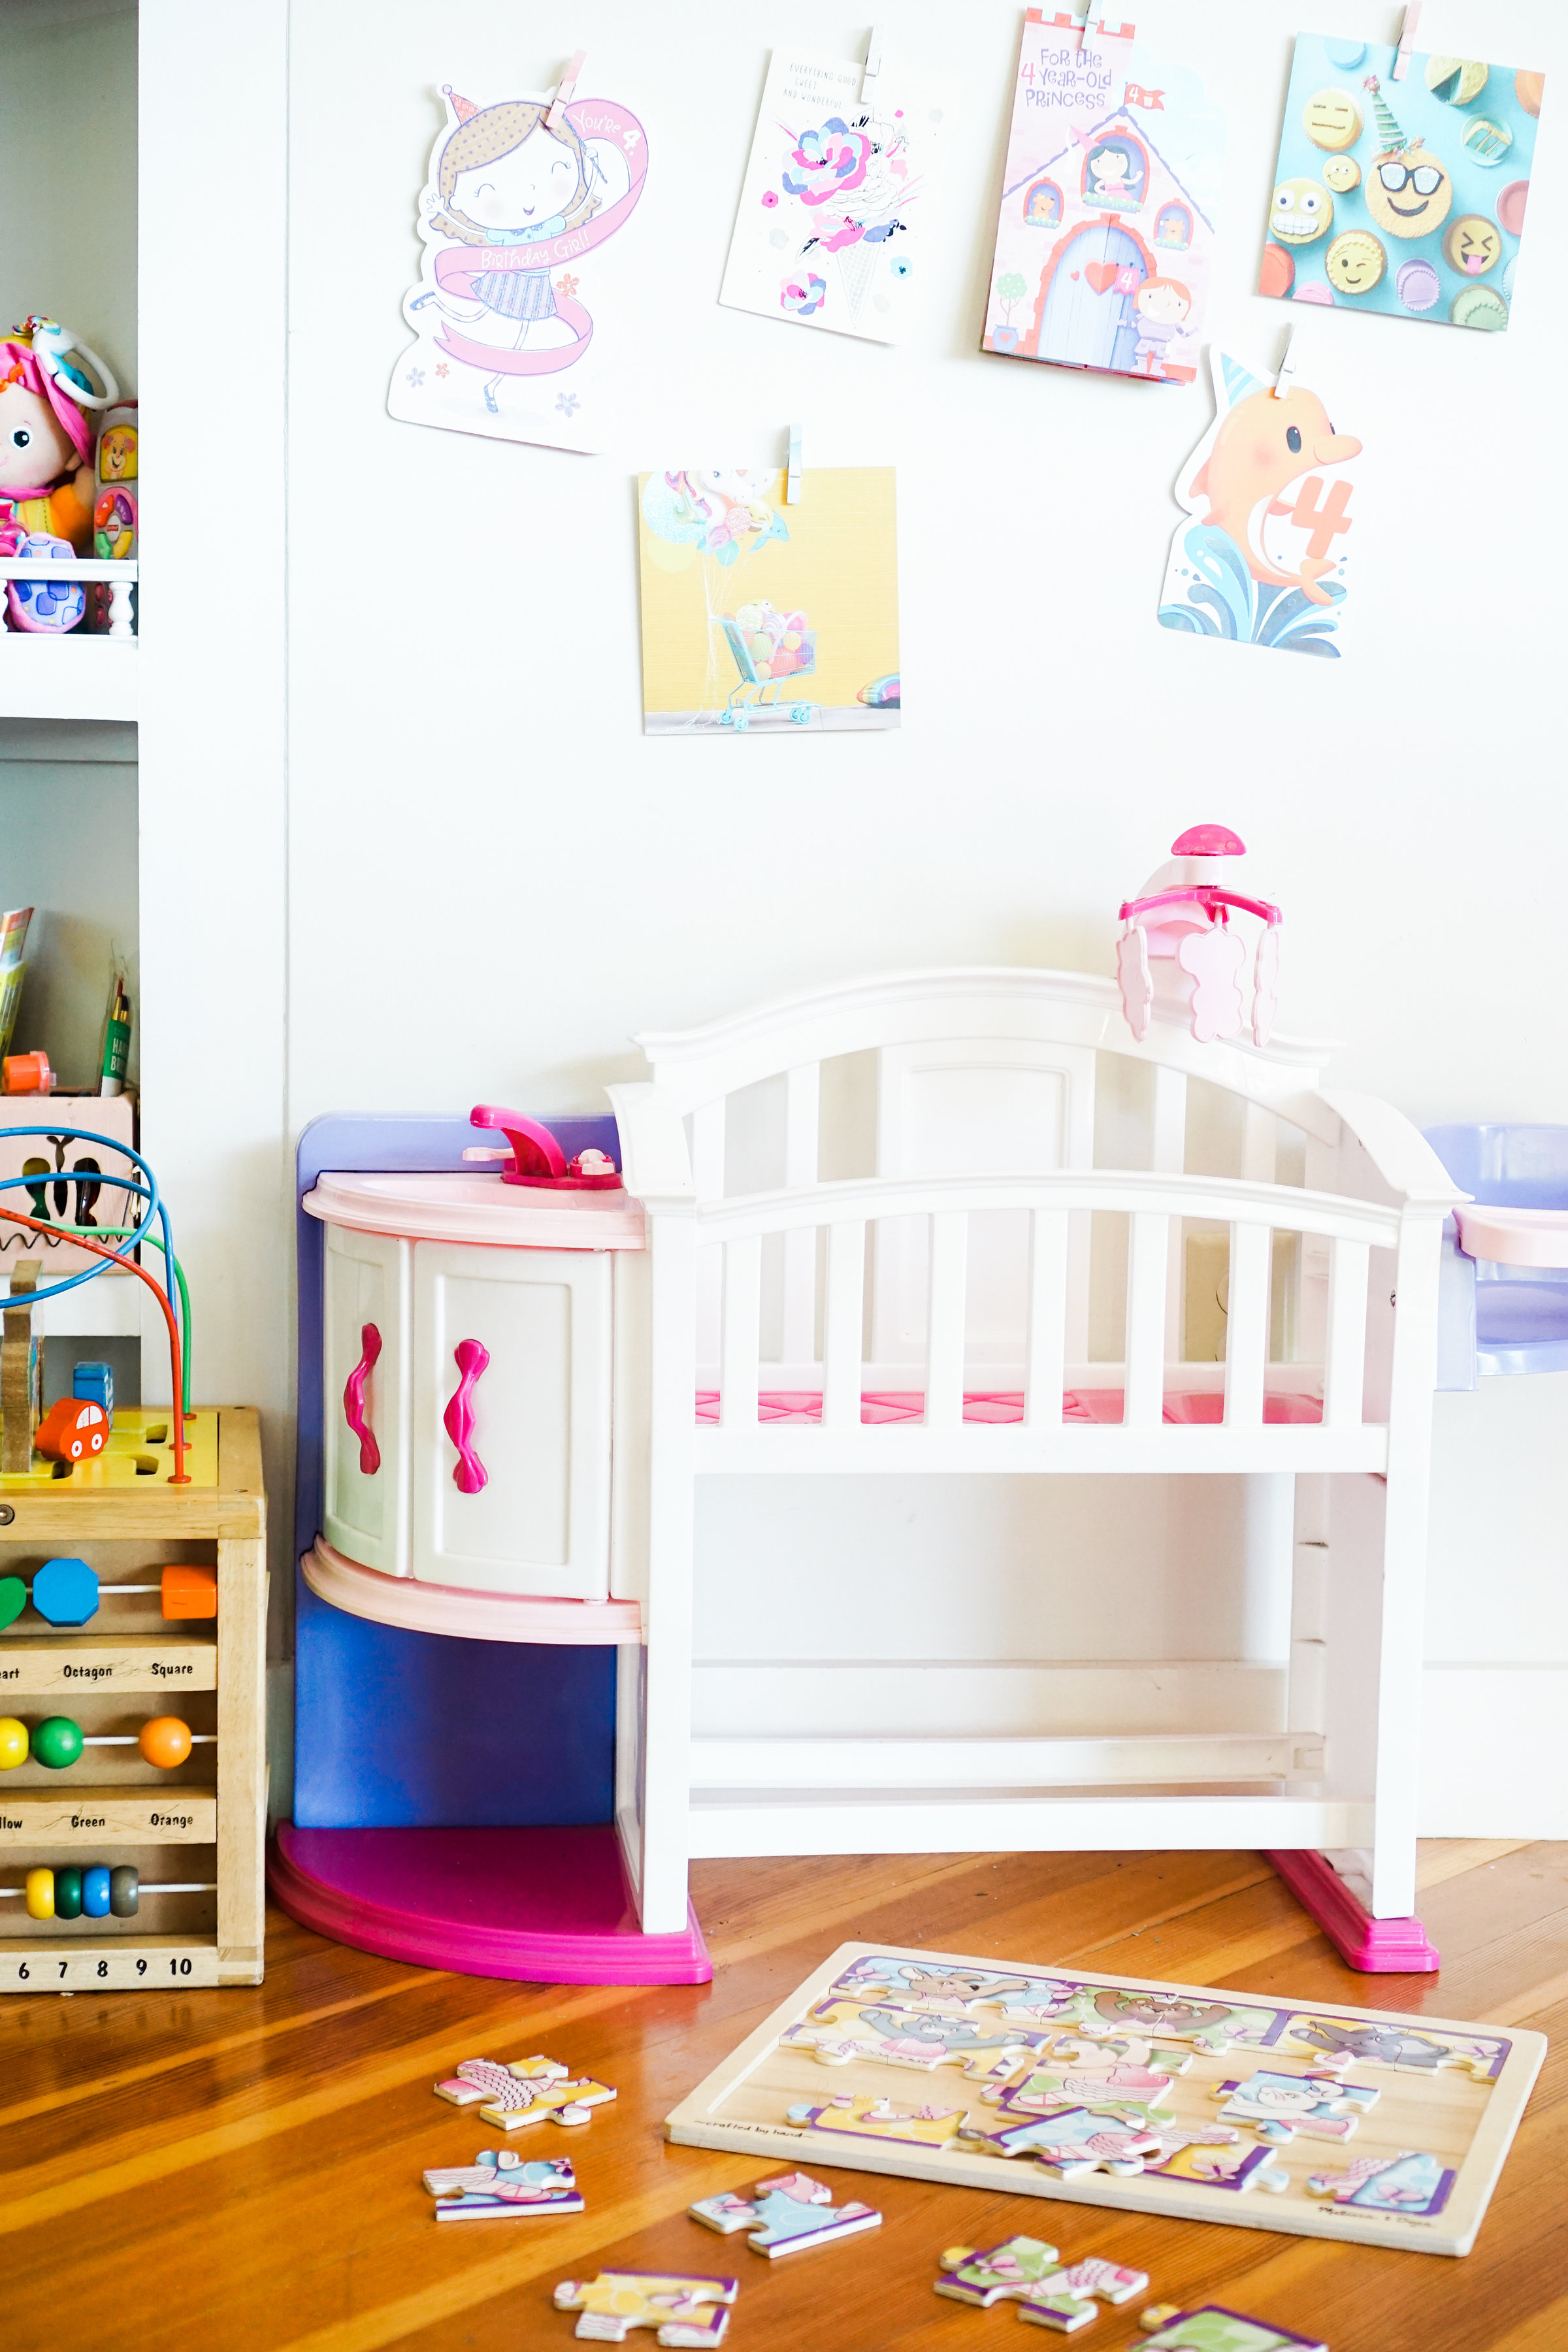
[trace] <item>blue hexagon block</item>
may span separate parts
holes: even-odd
[[[58,1626],[79,1627],[95,1616],[99,1605],[100,1589],[98,1574],[79,1558],[58,1558],[43,1563],[34,1577],[31,1595],[34,1607],[46,1621]]]

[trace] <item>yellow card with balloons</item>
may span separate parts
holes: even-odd
[[[1173,542],[1158,617],[1163,626],[1180,632],[1337,659],[1348,605],[1362,441],[1338,425],[1315,383],[1304,371],[1282,381],[1214,346],[1209,352],[1217,415],[1178,477],[1175,496],[1186,513]]]
[[[638,478],[639,538],[645,733],[723,735],[883,730],[900,725],[896,537],[895,472],[890,468],[808,468],[798,477],[799,496],[787,503],[783,472],[730,468],[650,473]]]
[[[1444,54],[1392,49],[1353,39],[1302,33],[1297,37],[1259,280],[1259,292],[1326,307],[1368,310],[1415,320],[1497,332],[1509,326],[1545,79],[1541,72]]]

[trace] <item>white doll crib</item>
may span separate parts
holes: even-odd
[[[684,1923],[690,1857],[868,1852],[1263,1847],[1355,1967],[1416,1969],[1436,1964],[1414,1914],[1417,1719],[1440,1238],[1458,1192],[1416,1129],[1375,1097],[1321,1090],[1315,1048],[1196,1043],[1168,1005],[1135,1040],[1110,982],[1043,971],[964,970],[879,977],[805,994],[687,1033],[642,1036],[652,1081],[612,1088],[628,1192],[643,1202],[647,1247],[616,1257],[613,1591],[643,1603],[642,1681],[622,1675],[616,1816],[649,1932]],[[1012,1549],[998,1569],[981,1555],[998,1531]]]

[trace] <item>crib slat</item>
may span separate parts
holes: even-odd
[[[864,1301],[865,1223],[855,1221],[828,1226],[826,1276],[823,1427],[843,1429],[859,1426]]]
[[[756,1427],[758,1409],[762,1243],[759,1236],[728,1242],[723,1248],[723,1276],[720,1420],[722,1429]]]
[[[1149,1428],[1160,1425],[1163,1417],[1166,1313],[1166,1282],[1170,1220],[1164,1213],[1135,1213],[1130,1216],[1127,1287],[1126,1368],[1123,1425]]]
[[[1058,1426],[1062,1417],[1068,1234],[1068,1213],[1064,1211],[1043,1210],[1032,1212],[1028,1323],[1024,1423],[1031,1427]]]
[[[1359,1424],[1362,1420],[1370,1251],[1366,1244],[1336,1240],[1331,1245],[1325,1365],[1323,1424],[1340,1426]]]
[[[951,1430],[963,1426],[968,1217],[964,1212],[945,1212],[931,1216],[925,1414],[926,1427]]]
[[[807,1364],[816,1360],[816,1229],[805,1228],[789,1232],[783,1236],[782,1358],[788,1364]],[[812,1063],[791,1069],[786,1076],[784,1183],[791,1192],[816,1186],[819,1173],[820,1065]]]
[[[1272,1233],[1266,1224],[1249,1222],[1230,1226],[1229,1287],[1225,1404],[1225,1422],[1228,1426],[1256,1427],[1261,1424],[1266,1381]]]
[[[721,1097],[698,1108],[692,1114],[692,1172],[696,1196],[700,1202],[723,1198],[726,1131],[727,1097]]]
[[[1154,1172],[1181,1174],[1184,1171],[1187,1098],[1186,1074],[1158,1064],[1153,1068],[1153,1089],[1151,1168]],[[1167,1249],[1165,1353],[1168,1363],[1180,1360],[1184,1271],[1183,1228],[1178,1222],[1168,1238]]]

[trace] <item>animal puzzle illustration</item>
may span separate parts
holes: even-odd
[[[1172,2058],[1167,2064],[1150,2064],[1155,2054],[1150,2043],[1118,2041],[1096,2047],[1062,2035],[1004,2084],[988,2083],[981,2091],[982,2100],[1011,2113],[1041,2113],[1083,2101],[1109,2100],[1153,2123],[1153,2110],[1169,2100],[1176,2079],[1193,2063],[1189,2054]]]
[[[1443,2210],[1457,2176],[1434,2155],[1406,2150],[1391,2158],[1368,2157],[1355,2159],[1343,2170],[1309,2174],[1305,2184],[1309,2194],[1345,2206],[1429,2216]]]
[[[1219,2111],[1222,2121],[1250,2124],[1260,2137],[1286,2142],[1300,2135],[1344,2140],[1353,2136],[1362,2116],[1376,2104],[1381,2095],[1376,2087],[1351,2084],[1330,2074],[1300,2074],[1260,2070],[1246,2080],[1228,2080],[1215,2086],[1214,2095],[1225,2101]]]
[[[1096,2315],[1096,2303],[1121,2306],[1148,2288],[1149,2274],[1095,2257],[1063,2267],[1055,2245],[1021,2234],[984,2251],[960,2246],[945,2251],[934,2292],[983,2309],[1009,2299],[1019,2305],[1019,2317],[1070,2334],[1090,2324]]]
[[[576,2213],[584,2210],[584,2200],[576,2187],[573,2165],[565,2158],[524,2160],[516,2151],[481,2150],[471,2166],[426,2169],[423,2176],[424,2188],[436,2200],[435,2217],[437,2221],[488,2218],[514,2218],[541,2213]]]
[[[1336,2020],[1308,2018],[1294,2023],[1280,2047],[1295,2044],[1322,2054],[1322,2067],[1351,2064],[1384,2065],[1413,2073],[1432,2073],[1445,2066],[1462,2067],[1479,2081],[1490,2081],[1500,2071],[1510,2046],[1506,2040],[1452,2041],[1392,2025],[1342,2023]]]
[[[593,2107],[616,2099],[614,2088],[587,2077],[572,2080],[567,2067],[540,2054],[521,2061],[501,2063],[481,2058],[460,2061],[453,2075],[433,2085],[437,2095],[458,2106],[479,2105],[480,2119],[510,2131],[549,2118],[568,2127],[588,2122]]]
[[[949,2062],[966,2063],[990,2053],[1006,2053],[1011,2063],[1049,2038],[1036,2032],[1006,2029],[985,2033],[973,2019],[921,2011],[866,2006],[836,1996],[819,2005],[786,2039],[795,2045],[812,2049],[822,2063],[842,2064],[856,2058],[930,2072]]]
[[[696,2201],[688,2208],[690,2218],[723,2235],[746,2229],[750,2249],[771,2259],[861,2233],[881,2224],[881,2212],[856,2200],[836,2207],[831,2188],[803,2172],[791,2172],[759,2182],[751,2199],[729,2193]]]
[[[1057,2110],[1039,2117],[1014,2120],[1004,2117],[993,2128],[976,2116],[967,2118],[959,2134],[964,2143],[998,2156],[1031,2158],[1054,2177],[1066,2180],[1077,2179],[1101,2168],[1115,2176],[1131,2177],[1144,2170],[1145,2158],[1159,2154],[1159,2135],[1136,2117],[1110,2107],[1094,2109],[1080,2106]]]
[[[563,2280],[552,2292],[555,2308],[581,2313],[574,2334],[579,2339],[622,2344],[633,2329],[654,2328],[658,2344],[677,2352],[701,2352],[722,2342],[740,2287],[738,2279],[702,2275],[602,2272],[590,2281]]]
[[[1161,2324],[1145,2340],[1142,2352],[1330,2352],[1326,2342],[1316,2336],[1308,2337],[1216,2305],[1161,2316]]]

